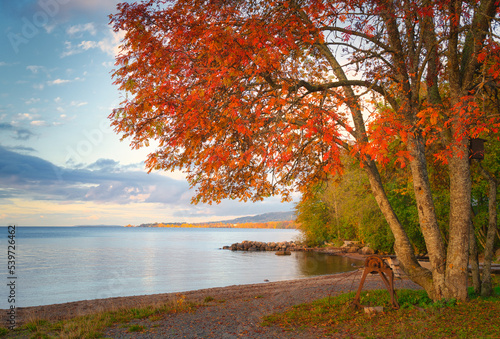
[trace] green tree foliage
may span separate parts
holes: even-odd
[[[498,204],[500,164],[499,162],[500,154],[500,143],[496,140],[490,140],[485,148],[484,162],[475,162],[473,168],[472,211],[475,215],[471,229],[470,241],[469,246],[473,285],[475,293],[479,294],[485,297],[492,295],[493,292],[491,274],[491,265],[494,259],[495,242],[498,235],[498,216],[499,202]],[[482,250],[484,254],[482,276],[479,271],[478,248]]]
[[[308,244],[314,246],[337,240],[359,240],[382,252],[393,252],[394,238],[373,196],[370,192],[368,179],[363,170],[359,168],[359,164],[355,164],[351,161],[342,177],[331,178],[321,185],[316,186],[309,196],[305,196],[296,206],[297,220]]]
[[[479,163],[474,160],[472,168],[473,184],[472,189],[473,219],[477,240],[481,250],[484,248],[485,240],[488,227],[489,206],[488,195],[488,182],[481,173],[479,169]],[[481,166],[498,179],[500,176],[500,142],[494,138],[490,138],[485,143],[485,155],[484,160],[481,161]],[[497,211],[500,211],[500,205],[497,200]],[[498,189],[498,195],[500,195],[500,189]]]
[[[344,175],[328,180],[322,185],[317,185],[308,197],[303,198],[296,206],[297,219],[308,245],[315,246],[339,240],[356,240],[368,243],[381,252],[393,252],[394,239],[370,192],[367,176],[355,163],[345,167]],[[420,229],[417,209],[410,174],[398,168],[398,164],[393,161],[385,166],[381,172],[384,177],[385,186],[389,200],[409,237],[417,253],[423,254],[427,252],[424,238]],[[473,162],[473,176],[472,195],[475,232],[480,252],[484,250],[489,217],[488,181],[481,175],[478,162]],[[438,221],[444,241],[447,243],[449,235],[449,182],[446,178],[447,168],[436,162],[429,161],[429,172]],[[491,137],[485,144],[485,159],[481,161],[481,165],[497,178],[500,177],[500,142]],[[390,158],[396,159],[397,147],[394,147]],[[497,201],[497,212],[500,208],[500,204]],[[498,248],[498,236],[496,244]]]
[[[326,204],[322,199],[324,190],[321,186],[316,186],[310,198],[301,200],[296,206],[297,219],[296,219],[299,224],[299,228],[303,234],[307,246],[314,247],[331,241],[335,238],[331,226],[331,212]]]

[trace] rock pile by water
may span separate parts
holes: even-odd
[[[251,241],[245,240],[244,242],[232,244],[231,246],[225,246],[222,248],[234,251],[277,251],[281,252],[300,251],[305,249],[305,246],[300,245],[293,241],[275,242],[271,242],[267,243],[265,242]]]
[[[362,245],[359,241],[344,241],[344,243],[341,248],[340,248],[342,252],[347,253],[358,253],[364,255],[372,255],[376,253],[373,249],[369,246]]]

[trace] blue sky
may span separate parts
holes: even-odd
[[[189,205],[193,194],[182,173],[146,173],[143,163],[151,149],[133,150],[113,132],[107,117],[120,101],[120,94],[112,84],[111,73],[122,35],[111,30],[108,24],[108,15],[114,12],[117,0],[17,0],[0,2],[0,225],[55,226],[90,224],[139,224],[144,222],[177,221],[200,222],[277,211],[287,211],[293,208],[292,203],[282,204],[279,197],[268,199],[260,203],[244,203],[226,200],[219,205]]]

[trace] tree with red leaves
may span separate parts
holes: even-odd
[[[466,299],[467,257],[471,216],[471,184],[468,154],[469,138],[498,133],[499,117],[482,106],[485,91],[498,91],[500,74],[498,23],[500,13],[498,0],[470,1],[409,0],[405,1],[341,1],[299,0],[265,1],[181,0],[173,1],[152,0],[134,4],[122,3],[110,20],[115,30],[125,30],[122,51],[116,58],[115,82],[128,96],[110,116],[116,129],[138,149],[155,139],[159,148],[149,156],[146,166],[151,170],[184,170],[192,186],[198,187],[194,202],[218,202],[222,199],[258,200],[271,195],[281,195],[285,201],[295,189],[303,192],[329,175],[342,172],[341,153],[346,152],[357,157],[368,175],[373,194],[395,237],[395,250],[402,267],[411,279],[424,287],[433,299],[449,298]],[[410,241],[389,202],[377,167],[389,160],[388,145],[397,142],[401,147],[396,155],[399,163],[411,169],[421,228],[430,258],[430,269],[422,267],[417,261]],[[425,155],[432,150],[436,159],[449,165],[450,194],[449,239],[446,247],[438,225]]]

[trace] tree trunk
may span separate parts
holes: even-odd
[[[481,173],[488,181],[489,187],[488,196],[489,204],[488,208],[489,216],[489,224],[486,238],[485,253],[482,276],[481,295],[485,297],[491,296],[493,292],[491,278],[491,265],[493,257],[495,235],[497,230],[497,212],[496,208],[497,192],[497,180],[487,171],[480,165],[479,165]]]
[[[470,227],[469,246],[469,263],[471,267],[472,278],[473,288],[476,295],[480,295],[481,291],[481,284],[479,264],[478,255],[478,250],[477,243],[474,230],[474,225],[471,221]]]
[[[460,300],[467,300],[468,256],[469,239],[471,219],[471,186],[470,169],[468,155],[468,139],[464,138],[454,146],[455,150],[449,161],[450,183],[450,213],[449,240],[447,249],[446,268],[446,285],[447,289],[444,297],[448,299],[453,298]]]
[[[431,271],[421,266],[417,260],[411,243],[404,229],[396,215],[388,199],[385,191],[376,165],[373,161],[368,160],[364,162],[364,167],[369,179],[372,192],[377,202],[379,207],[390,227],[395,239],[395,247],[394,249],[402,269],[409,277],[413,281],[423,287],[432,298],[436,294]]]
[[[410,164],[417,207],[421,230],[424,237],[429,256],[432,274],[434,289],[434,295],[430,296],[434,300],[441,299],[446,296],[445,289],[445,251],[444,242],[438,224],[427,171],[427,164],[423,139],[417,136],[408,137],[408,150],[410,154]]]
[[[424,236],[431,263],[431,270],[423,268],[416,259],[413,248],[405,231],[390,204],[383,186],[378,170],[374,161],[368,158],[363,161],[364,167],[367,172],[373,194],[395,238],[395,251],[400,262],[401,267],[411,280],[422,286],[433,300],[445,298],[452,298],[465,299],[467,294],[466,287],[461,281],[466,282],[467,267],[468,239],[470,215],[463,220],[456,218],[453,228],[458,234],[452,243],[459,245],[453,252],[456,256],[448,270],[446,264],[446,253],[444,243],[438,225],[428,177],[424,140],[418,136],[408,138],[408,150],[411,156],[410,165],[412,173],[421,229]],[[368,141],[363,115],[358,104],[359,99],[350,86],[343,86],[355,127],[353,135],[359,145],[365,145]],[[462,208],[464,201],[468,203],[468,207],[462,210],[470,214],[470,178],[463,189],[457,189],[458,183],[463,181],[464,174],[469,173],[468,166],[464,169],[461,163],[457,162],[460,166],[455,186],[457,195],[451,194],[459,204],[458,208]],[[333,73],[341,80],[347,80],[345,73],[327,45],[317,45],[320,51],[330,63]],[[397,27],[393,16],[389,14],[386,17],[391,44],[395,50],[402,50]],[[397,62],[397,68],[403,77],[406,77],[404,58],[396,53],[394,57]],[[411,94],[408,98],[408,107],[407,117],[412,120],[417,116],[411,107],[417,107],[415,102],[411,105]],[[397,102],[391,102],[395,111],[399,110]],[[469,198],[463,201],[464,193],[468,190]],[[410,94],[410,88],[403,88],[404,92]],[[409,81],[403,81],[404,86],[409,86]],[[463,221],[468,222],[463,229]],[[466,233],[465,239],[463,235],[464,229]],[[456,216],[461,216],[457,210]],[[463,251],[459,255],[456,251]]]

